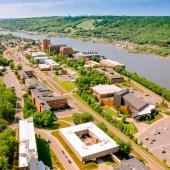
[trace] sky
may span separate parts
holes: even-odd
[[[119,15],[136,16],[170,16],[170,0],[23,0],[0,0],[0,18],[21,18],[30,17],[53,16],[65,16],[72,15],[70,16],[89,15],[114,15],[121,16]]]

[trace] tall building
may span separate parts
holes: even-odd
[[[41,46],[41,50],[44,51],[49,50],[49,47],[51,43],[50,40],[46,39],[44,39],[43,41],[42,39]]]
[[[35,133],[34,129],[33,118],[27,118],[29,119],[21,120],[19,122],[19,170],[49,170],[51,169],[44,165],[45,164],[41,161],[38,161],[38,156],[36,142]]]

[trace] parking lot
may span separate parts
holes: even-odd
[[[138,139],[141,141],[143,141],[143,145],[146,146],[149,150],[151,152],[157,157],[162,160],[166,160],[167,164],[170,165],[170,118],[168,117],[164,119],[157,124],[154,125],[143,133]]]
[[[72,116],[74,112],[75,113],[79,111],[78,110],[73,108],[65,110],[63,110],[54,112],[54,113],[57,118],[68,117]]]
[[[72,74],[67,74],[69,75],[63,75],[57,76],[57,79],[60,81],[72,81],[76,79],[76,76]]]

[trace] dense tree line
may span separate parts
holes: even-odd
[[[169,101],[170,101],[170,90],[165,89],[167,88],[162,87],[159,85],[141,76],[136,73],[132,73],[120,67],[118,67],[114,69],[116,70],[114,71],[118,71],[117,72],[122,74],[139,83],[145,87],[151,90],[157,94],[161,96],[165,99]]]
[[[16,96],[15,91],[14,89],[5,87],[5,85],[1,83],[0,84],[0,117],[8,121],[12,121],[13,120],[15,115],[16,101],[17,100]]]
[[[14,150],[15,145],[16,147],[16,140],[15,131],[11,129],[8,129],[4,130],[4,131],[0,133],[0,169],[3,170],[12,169],[12,161]]]
[[[29,97],[29,96],[26,92],[23,96],[24,102],[24,106],[22,110],[24,115],[24,118],[29,118],[27,117],[33,116],[33,119],[36,126],[41,127],[51,127],[53,124],[53,116],[51,111],[46,110],[42,112],[37,112],[35,107],[30,98]]]
[[[117,16],[82,16],[80,17],[44,17],[38,18],[16,19],[4,20],[0,21],[1,26],[2,28],[12,30],[12,31],[21,30],[40,32],[49,33],[54,35],[59,34],[65,35],[69,35],[88,38],[88,37],[105,38],[105,39],[131,42],[137,44],[142,45],[146,44],[151,45],[156,45],[161,47],[165,47],[166,52],[164,55],[170,54],[170,50],[168,48],[170,45],[170,29],[169,31],[170,23],[170,17],[139,17]],[[87,27],[86,25],[82,23],[90,21],[91,25]],[[157,50],[156,53],[160,53]],[[158,49],[153,49],[156,50]]]
[[[87,112],[83,112],[85,113],[80,114],[82,113],[74,113],[72,117],[73,121],[75,125],[81,124],[93,121],[94,120],[93,116],[89,113]]]

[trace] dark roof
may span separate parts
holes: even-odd
[[[134,96],[132,93],[129,93],[125,95],[124,94],[123,99],[127,101],[134,106],[135,106],[136,109],[141,110],[139,109],[143,108],[149,104],[140,99]]]
[[[140,161],[136,158],[133,158],[122,162],[122,164],[118,167],[115,168],[115,170],[149,170],[149,168],[147,167]]]
[[[121,95],[122,96],[127,94],[130,93],[128,90],[123,90],[121,91],[116,93],[116,95]]]

